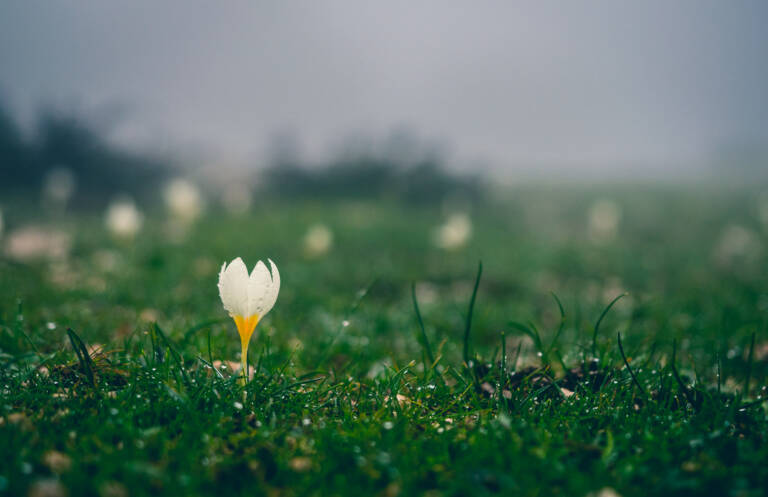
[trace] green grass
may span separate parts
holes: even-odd
[[[212,209],[180,242],[168,236],[165,215],[157,210],[133,244],[110,240],[97,214],[55,215],[55,226],[71,233],[73,246],[65,261],[0,261],[0,495],[39,495],[44,488],[74,495],[550,495],[581,496],[611,488],[621,495],[763,495],[768,485],[766,311],[768,307],[768,228],[759,220],[757,191],[746,189],[618,186],[602,189],[522,187],[470,210],[475,232],[468,246],[450,253],[432,247],[431,231],[444,217],[439,208],[361,202],[260,204],[248,215],[232,217]],[[239,339],[219,300],[215,283],[220,264],[241,255],[249,266],[270,256],[280,267],[283,286],[275,308],[256,329],[249,359],[255,374],[245,398],[233,372],[214,361],[239,361]],[[588,234],[587,211],[595,198],[612,198],[622,209],[616,237],[598,241]],[[307,258],[300,243],[305,230],[316,221],[328,224],[336,235],[332,251],[322,258]],[[44,216],[22,202],[3,205],[9,230]],[[741,243],[728,233],[736,225],[743,227]],[[478,260],[484,267],[474,297]]]

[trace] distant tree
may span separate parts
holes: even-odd
[[[16,124],[8,112],[0,105],[0,190],[7,190],[22,187],[28,188],[39,184],[39,180],[42,175],[40,164],[36,156],[34,148],[25,142]]]
[[[30,139],[25,140],[16,124],[7,111],[0,104],[0,189],[0,193],[24,193],[37,194],[46,174],[53,168],[64,167],[70,170],[76,178],[77,188],[73,202],[74,206],[101,206],[117,193],[128,193],[138,198],[143,197],[168,175],[168,166],[165,162],[121,149],[109,143],[92,128],[76,117],[52,112],[43,113],[38,120],[36,131]]]
[[[391,140],[377,150],[375,147],[345,148],[333,159],[321,164],[301,164],[294,153],[289,161],[284,154],[276,158],[263,174],[264,193],[268,195],[300,197],[304,196],[344,198],[394,198],[411,203],[434,203],[449,197],[461,197],[471,201],[480,199],[484,190],[484,185],[479,177],[453,174],[445,170],[439,153],[431,148],[420,150],[416,139],[404,137],[399,133],[397,146],[393,146]]]

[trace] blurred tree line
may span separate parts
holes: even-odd
[[[56,168],[65,168],[73,173],[77,185],[72,204],[83,207],[104,205],[111,197],[119,193],[130,193],[140,198],[147,193],[147,186],[155,186],[168,175],[169,168],[166,163],[142,154],[126,151],[108,143],[98,132],[75,117],[53,112],[45,112],[39,117],[32,137],[25,137],[7,110],[0,105],[0,194],[22,196],[30,194],[37,195],[48,173]]]
[[[264,190],[266,194],[284,197],[346,198],[365,199],[392,199],[415,203],[433,203],[454,196],[470,201],[480,200],[482,185],[480,178],[475,176],[460,176],[449,174],[442,169],[439,163],[429,160],[406,166],[387,158],[363,155],[358,157],[330,161],[326,164],[310,166],[283,162],[273,163],[266,171],[264,177]]]
[[[275,137],[272,144],[273,149],[268,167],[263,175],[264,193],[290,197],[391,199],[413,203],[434,203],[450,198],[473,202],[481,199],[485,186],[481,175],[451,173],[444,168],[445,161],[439,148],[422,141],[412,132],[400,129],[382,140],[371,142],[362,138],[348,139],[346,144],[326,161],[315,163],[300,159],[299,147],[294,138],[282,136]]]
[[[188,174],[167,160],[118,147],[108,141],[96,127],[75,116],[54,112],[43,112],[38,119],[33,133],[26,137],[8,111],[0,104],[0,195],[4,198],[38,198],[42,187],[51,171],[64,168],[72,173],[77,186],[69,205],[79,208],[101,208],[117,194],[129,194],[141,202],[158,202],[158,188],[173,175]],[[435,203],[451,197],[474,202],[482,197],[483,183],[479,176],[451,174],[443,168],[444,161],[435,150],[421,147],[413,136],[400,133],[394,142],[389,142],[378,149],[348,147],[324,163],[309,163],[298,159],[296,154],[281,152],[273,155],[265,171],[260,172],[259,191],[264,197],[291,198],[309,197],[321,198],[390,199],[412,203]]]

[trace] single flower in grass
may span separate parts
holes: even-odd
[[[235,322],[241,339],[243,384],[247,383],[247,356],[249,341],[259,321],[271,310],[275,303],[280,289],[280,276],[277,268],[273,261],[268,258],[271,268],[271,273],[262,261],[258,261],[250,275],[244,262],[238,257],[228,264],[224,263],[219,274],[218,289],[223,305]]]

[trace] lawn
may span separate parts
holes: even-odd
[[[115,239],[105,230],[101,212],[48,212],[26,198],[3,202],[6,250],[0,256],[0,496],[293,495],[515,495],[530,496],[763,495],[768,485],[768,417],[765,382],[768,371],[768,223],[765,201],[756,187],[696,185],[521,186],[491,195],[483,202],[433,206],[369,200],[264,200],[245,214],[231,214],[211,202],[202,218],[186,226],[174,225],[160,206],[147,206],[143,228],[133,240]],[[252,378],[245,389],[238,382],[240,344],[234,324],[222,307],[216,287],[220,264],[240,255],[250,268],[260,259],[274,259],[283,280],[277,303],[257,328],[249,349]],[[7,248],[12,232],[32,222],[64,235],[59,253],[38,257],[10,253]],[[435,247],[435,230],[454,210],[468,214],[472,227],[470,240],[449,249]],[[308,253],[304,233],[319,222],[333,233],[332,247]]]

